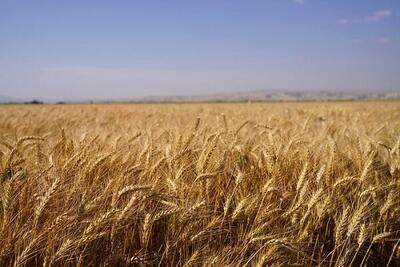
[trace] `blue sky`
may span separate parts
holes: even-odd
[[[307,90],[400,90],[400,0],[285,0],[243,1],[141,1],[116,0],[110,1],[40,0],[34,1],[0,0],[0,94],[15,97],[42,97],[56,99],[104,99],[127,98],[154,95],[184,95],[267,89]]]

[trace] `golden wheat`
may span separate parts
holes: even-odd
[[[290,265],[311,266],[395,266],[400,264],[400,201],[400,102],[386,102],[199,104],[73,105],[0,105],[0,266],[286,266]]]

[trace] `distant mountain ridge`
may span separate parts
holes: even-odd
[[[211,94],[207,95],[187,96],[149,97],[138,98],[136,101],[151,102],[188,101],[267,101],[302,101],[313,100],[317,101],[328,100],[391,100],[400,99],[400,91],[371,92],[357,91],[344,91],[340,92],[324,91],[297,91],[275,90],[260,90],[256,91],[250,91],[244,92]]]
[[[68,102],[66,103],[111,102],[222,102],[261,101],[308,101],[361,100],[393,100],[400,99],[400,91],[384,91],[380,92],[364,91],[339,91],[335,92],[331,91],[302,91],[280,90],[259,90],[255,91],[231,92],[188,96],[184,95],[168,96],[153,96],[119,99],[83,100],[70,101],[43,99],[39,98],[24,98],[24,99],[5,96],[0,96],[0,103],[19,103],[30,102],[35,99],[47,103]]]

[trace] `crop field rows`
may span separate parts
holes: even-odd
[[[0,266],[294,266],[400,266],[400,102],[388,102],[375,102],[180,104],[38,105],[0,105]]]

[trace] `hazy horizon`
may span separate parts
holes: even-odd
[[[279,89],[291,91],[400,91],[400,2],[393,0],[373,1],[337,1],[303,0],[194,2],[174,1],[167,2],[155,1],[138,2],[118,1],[55,1],[45,0],[38,2],[5,0],[0,3],[0,95],[16,98],[44,98],[58,100],[97,99],[124,99],[156,96],[197,95]]]

